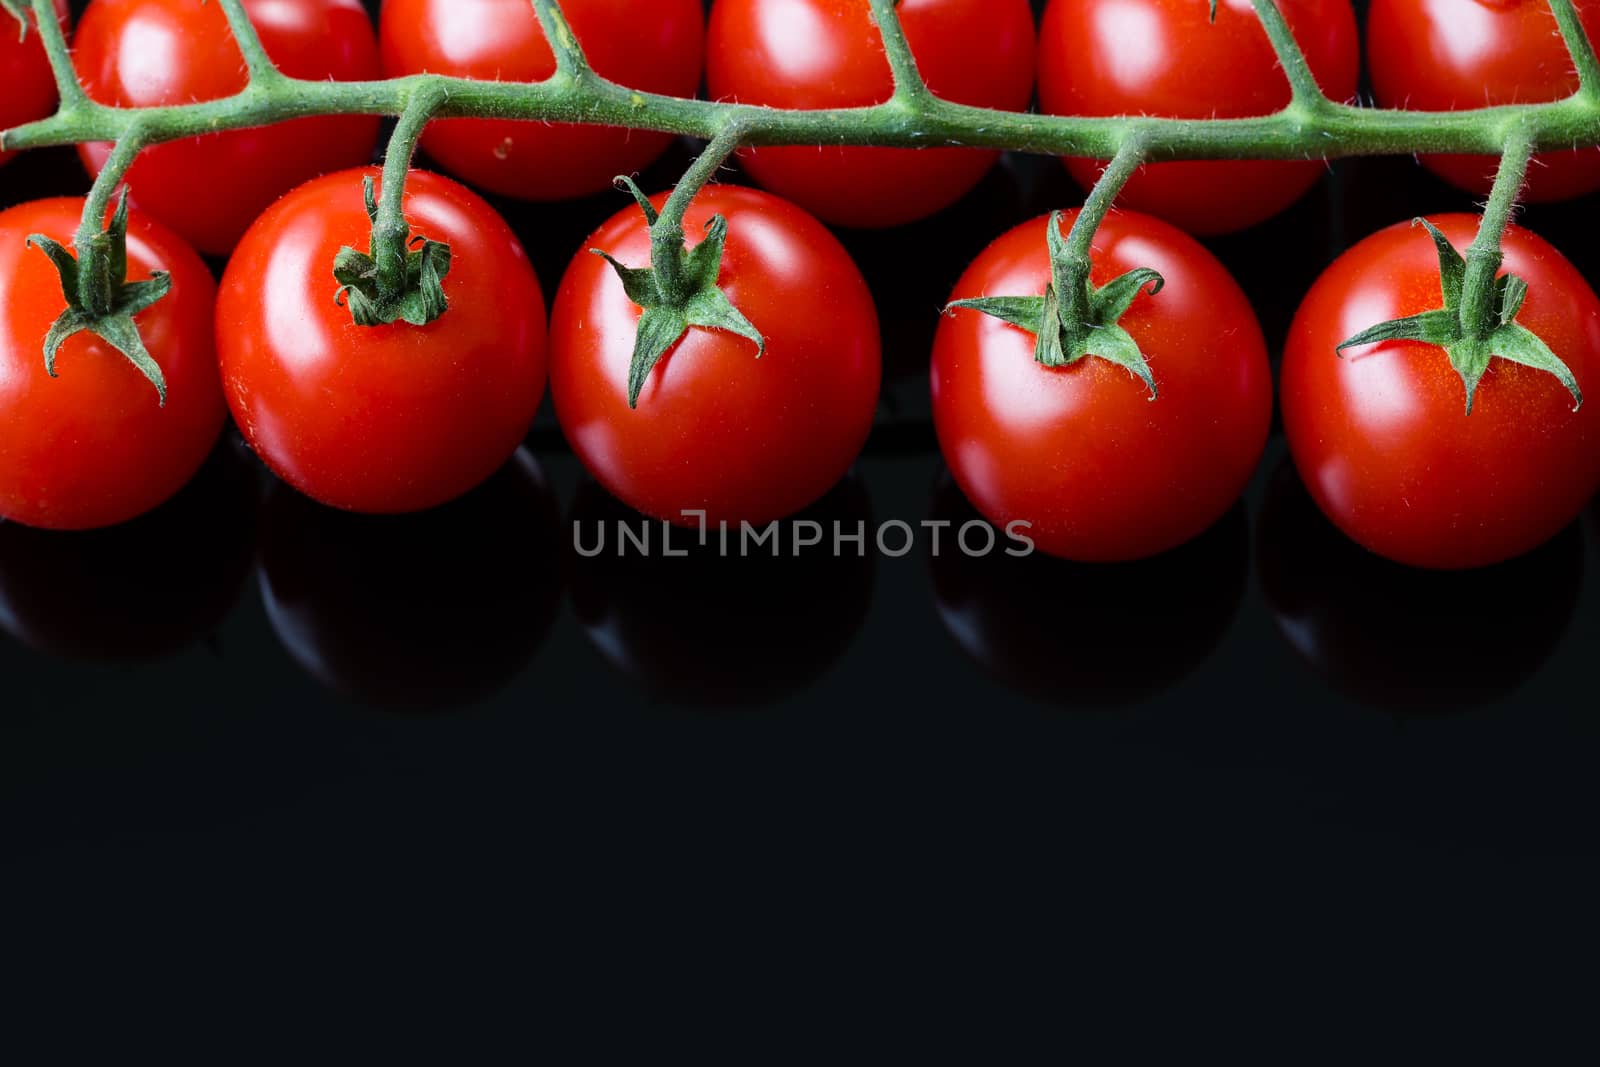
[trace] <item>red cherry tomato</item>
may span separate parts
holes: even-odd
[[[0,97],[0,131],[49,116],[55,108],[57,96],[53,75],[37,29],[30,18],[25,37],[16,20],[7,12],[0,10],[0,85],[5,88]],[[64,30],[68,22],[68,6],[66,0],[56,0],[56,7]],[[0,151],[0,166],[8,161],[13,153]]]
[[[1554,101],[1577,91],[1578,77],[1547,0],[1373,0],[1368,19],[1367,41],[1370,71],[1377,100],[1384,106],[1436,111]],[[1525,198],[1544,201],[1572,198],[1600,188],[1600,150],[1588,149],[1540,154],[1529,168]],[[1497,156],[1422,156],[1423,165],[1457,186],[1484,196],[1490,191],[1498,162]],[[1588,0],[1577,0],[1575,7],[1592,41],[1600,41],[1600,5]]]
[[[1374,552],[1399,562],[1434,568],[1465,568],[1505,560],[1540,545],[1577,517],[1600,483],[1600,408],[1592,399],[1575,413],[1568,391],[1550,374],[1496,358],[1480,383],[1471,415],[1465,413],[1465,386],[1441,347],[1398,340],[1336,353],[1335,346],[1375,323],[1443,307],[1435,246],[1424,229],[1402,222],[1377,232],[1341,255],[1315,283],[1296,315],[1282,365],[1282,399],[1285,428],[1300,475],[1321,508],[1344,532]],[[1600,390],[1600,301],[1575,268],[1545,240],[1514,225],[1505,232],[1503,271],[1521,276],[1530,287],[1516,321],[1536,333],[1571,368],[1584,392]],[[1468,247],[1478,227],[1474,216],[1454,214],[1431,218],[1459,250]]]
[[[323,503],[353,511],[387,513],[421,510],[457,497],[487,479],[519,447],[543,395],[545,306],[536,277],[513,232],[485,201],[450,179],[414,170],[408,179],[403,210],[414,234],[450,244],[454,256],[443,286],[450,308],[429,325],[356,326],[347,309],[336,305],[332,265],[341,246],[370,249],[370,226],[363,204],[363,177],[378,171],[359,169],[317,178],[280,199],[245,234],[227,267],[218,300],[217,336],[223,381],[236,423],[260,456],[283,480]]]
[[[1220,0],[1214,25],[1208,23],[1208,4],[1201,0],[1051,0],[1041,26],[1039,95],[1042,109],[1049,113],[1097,116],[1144,115],[1197,119],[1260,116],[1282,109],[1292,99],[1289,86],[1249,0]],[[1148,165],[1135,174],[1118,199],[1126,207],[1160,216],[1195,234],[1220,234],[1248,227],[1284,210],[1308,190],[1325,168],[1321,161],[1184,161]],[[1322,89],[1334,100],[1349,100],[1356,94],[1359,63],[1359,33],[1349,0],[1280,0],[1280,5]],[[1065,165],[1085,189],[1097,181],[1104,162],[1069,158]]]
[[[1094,238],[1091,277],[1098,286],[1136,267],[1153,267],[1166,279],[1160,294],[1141,293],[1119,323],[1140,346],[1160,391],[1156,400],[1129,370],[1091,355],[1064,367],[1049,368],[1035,361],[1033,334],[975,310],[957,309],[942,320],[935,340],[931,371],[934,420],[943,454],[958,484],[981,514],[1002,528],[1019,521],[1033,524],[1025,531],[1045,553],[1086,562],[1148,557],[1188,541],[1216,522],[1239,497],[1263,449],[1271,416],[1270,370],[1260,328],[1245,295],[1219,262],[1190,236],[1149,216],[1112,212]],[[981,253],[957,283],[951,299],[985,296],[1039,296],[1050,279],[1046,219],[1040,217],[1008,231]]]
[[[603,224],[585,243],[563,278],[551,319],[551,384],[556,410],[567,439],[585,465],[608,490],[638,511],[689,525],[684,509],[705,509],[708,522],[762,522],[790,515],[821,497],[844,476],[865,442],[875,411],[881,372],[877,318],[869,290],[848,253],[820,223],[793,205],[756,189],[713,185],[701,191],[685,215],[685,231],[695,240],[715,214],[728,218],[728,232],[719,283],[730,300],[766,338],[766,352],[758,358],[754,343],[726,331],[693,327],[651,371],[634,410],[628,405],[628,372],[640,313],[610,266],[586,249],[602,248],[632,267],[649,263],[649,237],[642,211],[631,205]],[[666,193],[652,199],[660,209]]]
[[[894,83],[867,0],[716,0],[708,32],[707,82],[711,97],[773,107],[814,109],[873,105],[891,97]],[[975,186],[999,156],[995,152],[964,149],[888,149],[849,147],[771,147],[741,152],[744,167],[758,182],[833,224],[860,227],[892,226],[923,218],[949,205]],[[934,94],[953,102],[1010,110],[1026,110],[1032,96],[1035,56],[1034,24],[1028,0],[903,0],[897,9],[920,72]]]
[[[175,494],[200,467],[225,420],[211,333],[215,285],[204,263],[175,233],[136,212],[131,213],[127,239],[128,280],[134,283],[162,270],[172,275],[172,291],[134,318],[147,350],[162,369],[169,389],[165,408],[154,385],[119,352],[97,336],[82,331],[63,343],[52,380],[46,372],[41,340],[66,306],[58,274],[45,254],[24,244],[35,232],[70,245],[84,207],[82,198],[60,198],[25,203],[0,213],[0,516],[36,527],[79,530],[115,525],[147,512]]]
[[[134,204],[169,225],[203,252],[219,255],[229,252],[247,227],[276,197],[316,175],[369,162],[377,139],[378,119],[370,115],[316,117],[164,144],[145,150],[130,168],[127,181]],[[192,0],[92,0],[74,38],[74,62],[89,97],[103,104],[131,107],[172,105],[222,98],[245,88],[246,71],[220,5]],[[244,0],[268,55],[285,74],[308,79],[351,81],[378,77],[376,39],[360,0]],[[113,146],[94,142],[78,149],[91,174],[99,174]]]
[[[558,200],[606,190],[616,175],[636,172],[657,158],[670,143],[670,135],[624,129],[524,121],[464,119],[430,123],[421,143],[428,154],[450,173],[495,193],[537,200]],[[490,80],[537,82],[555,73],[555,60],[530,3],[525,0],[385,0],[379,20],[384,70],[390,77],[425,72]],[[566,0],[561,8],[595,72],[636,90],[692,98],[698,89],[702,67],[704,20],[700,0]]]

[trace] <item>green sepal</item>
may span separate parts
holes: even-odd
[[[1446,236],[1431,222],[1425,218],[1416,218],[1413,224],[1419,224],[1426,228],[1436,247],[1440,269],[1441,290],[1446,310],[1454,312],[1458,309],[1464,284],[1466,268],[1465,259],[1454,247]]]
[[[1072,362],[1066,347],[1057,288],[1052,282],[1047,287],[1042,302],[1041,318],[1035,329],[1036,337],[1034,360],[1047,368],[1065,366]]]
[[[688,331],[688,319],[682,311],[657,304],[645,307],[638,323],[634,349],[629,368],[628,392],[630,409],[636,407],[638,398],[648,377],[667,350]]]
[[[1459,319],[1453,311],[1435,310],[1377,324],[1351,337],[1338,345],[1335,350],[1342,355],[1344,349],[1395,340],[1414,340],[1447,347],[1460,337]]]
[[[969,298],[953,301],[943,309],[946,313],[961,308],[975,310],[1036,334],[1044,317],[1045,297],[1013,297],[999,296],[994,297]]]
[[[610,264],[622,282],[626,294],[631,301],[642,308],[648,308],[661,302],[654,272],[649,268],[629,268],[602,249],[590,249],[591,253],[602,257]]]
[[[1482,344],[1485,350],[1494,356],[1551,374],[1557,378],[1574,398],[1574,412],[1582,406],[1583,397],[1575,376],[1567,365],[1549,347],[1545,342],[1530,330],[1520,324],[1509,322],[1492,332]],[[1470,415],[1473,393],[1469,388],[1467,410]]]
[[[340,285],[335,301],[348,307],[357,326],[375,326],[403,321],[415,326],[425,326],[448,311],[448,301],[443,288],[443,280],[451,268],[451,250],[447,243],[424,240],[419,247],[407,252],[405,288],[395,297],[386,301],[381,298],[377,281],[377,265],[371,256],[347,246],[341,248],[335,258],[334,275]]]
[[[1096,323],[1111,324],[1119,321],[1128,310],[1136,297],[1149,285],[1148,294],[1153,296],[1159,293],[1165,284],[1164,277],[1152,268],[1135,268],[1112,280],[1097,290],[1091,290],[1092,313]]]
[[[335,303],[348,308],[356,325],[370,327],[403,321],[414,326],[424,326],[444,315],[449,305],[442,283],[451,270],[452,254],[449,244],[412,235],[408,237],[404,282],[398,294],[385,298],[380,285],[378,263],[370,253],[344,245],[336,254],[333,273],[340,286],[335,297]],[[363,199],[369,221],[376,228],[379,209],[373,178],[369,175],[363,179]]]
[[[684,292],[676,301],[663,292],[656,267],[630,268],[602,249],[590,249],[591,253],[603,257],[617,274],[629,299],[642,309],[629,369],[628,394],[630,408],[636,408],[644,385],[664,354],[693,326],[727,331],[744,337],[756,345],[758,359],[766,353],[764,336],[731,302],[717,284],[724,253],[728,224],[726,218],[718,214],[707,222],[705,238],[692,248],[673,250],[680,258],[678,273]],[[653,227],[659,216],[633,180],[623,177],[616,180],[632,192]]]
[[[1395,340],[1417,341],[1442,347],[1465,386],[1465,414],[1472,414],[1476,392],[1493,359],[1497,357],[1553,374],[1572,395],[1576,411],[1584,400],[1572,370],[1536,334],[1514,321],[1524,302],[1529,287],[1521,277],[1506,273],[1495,280],[1494,328],[1484,337],[1472,336],[1460,320],[1467,262],[1441,231],[1425,218],[1414,220],[1426,228],[1438,251],[1443,308],[1376,324],[1340,343],[1335,350],[1341,355],[1349,348]]]
[[[649,198],[632,177],[625,175],[619,175],[614,180],[615,185],[628,191],[640,208],[646,219],[648,225],[653,227],[659,219],[659,213]]]
[[[944,307],[945,314],[958,309],[976,310],[1035,334],[1035,360],[1043,366],[1055,368],[1070,365],[1088,356],[1095,356],[1124,367],[1146,386],[1152,401],[1159,396],[1153,373],[1133,337],[1118,324],[1142,290],[1157,295],[1165,284],[1162,274],[1150,268],[1134,268],[1098,288],[1085,278],[1083,299],[1084,321],[1070,321],[1073,312],[1060,298],[1060,291],[1074,284],[1067,266],[1067,243],[1061,232],[1061,212],[1051,214],[1046,240],[1051,259],[1051,278],[1042,297],[994,296],[959,299]]]
[[[1499,322],[1503,325],[1510,324],[1520,310],[1528,290],[1527,282],[1518,276],[1508,274],[1497,279],[1497,302]]]
[[[39,233],[28,236],[26,243],[47,255],[58,273],[66,308],[52,324],[44,340],[45,369],[50,377],[58,377],[57,362],[61,346],[71,337],[85,330],[101,338],[124,356],[156,388],[163,408],[168,394],[163,371],[144,345],[133,317],[165,297],[172,290],[172,279],[167,272],[153,272],[149,279],[127,283],[126,233],[129,214],[127,190],[123,190],[110,223],[92,239],[90,255],[76,257],[58,241]]]
[[[1210,0],[1209,5],[1209,13],[1208,18],[1210,23],[1214,24],[1216,19],[1218,4],[1218,0]]]

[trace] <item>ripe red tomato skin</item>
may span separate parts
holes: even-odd
[[[129,170],[127,182],[134,204],[172,227],[204,253],[225,256],[253,220],[278,196],[316,175],[368,163],[377,139],[379,121],[375,116],[349,115],[309,118],[160,145],[145,150]],[[95,0],[85,12],[74,39],[74,65],[91,99],[119,106],[171,105],[224,97],[245,88],[247,74],[219,4],[177,0]],[[363,80],[379,77],[375,34],[359,0],[245,0],[268,55],[285,74],[312,79]],[[111,144],[80,144],[79,154],[91,174],[98,174],[110,156]]]
[[[1578,88],[1577,75],[1546,0],[1424,0],[1373,0],[1368,15],[1367,46],[1374,91],[1380,105],[1429,111],[1553,101],[1568,96]],[[1586,149],[1538,154],[1530,166],[1523,196],[1532,201],[1566,200],[1600,188],[1600,150]],[[1481,196],[1489,194],[1499,159],[1491,156],[1432,155],[1421,157],[1424,166],[1453,184]],[[1592,40],[1600,40],[1600,4],[1580,0],[1574,5]]]
[[[792,514],[824,495],[846,474],[870,432],[880,384],[881,358],[875,306],[855,263],[825,227],[795,206],[756,189],[713,185],[701,191],[685,216],[685,232],[696,242],[712,215],[723,214],[730,224],[719,283],[730,299],[764,335],[768,349],[759,359],[753,342],[724,331],[694,327],[663,357],[645,384],[636,409],[627,407],[628,370],[640,309],[628,299],[610,266],[586,249],[603,248],[628,265],[646,264],[650,246],[642,213],[632,204],[603,224],[576,254],[561,283],[551,323],[551,390],[560,424],[570,445],[602,486],[636,510],[689,527],[698,523],[682,510],[705,509],[708,523],[765,522]],[[667,194],[652,198],[659,209]]]
[[[1301,478],[1325,514],[1359,544],[1394,561],[1422,567],[1456,569],[1492,564],[1521,554],[1543,543],[1576,518],[1600,484],[1600,413],[1592,399],[1574,413],[1571,396],[1552,375],[1496,359],[1480,383],[1471,416],[1464,414],[1465,388],[1443,349],[1415,342],[1391,342],[1335,354],[1335,345],[1375,322],[1441,307],[1436,254],[1426,231],[1404,222],[1379,231],[1344,253],[1312,287],[1296,315],[1284,356],[1281,387],[1285,430]],[[1531,288],[1516,320],[1536,333],[1571,367],[1585,393],[1600,389],[1600,301],[1572,265],[1543,239],[1514,225],[1506,232],[1504,271],[1522,276]],[[1468,246],[1477,229],[1476,217],[1455,213],[1431,218],[1459,249]]]
[[[1249,0],[1223,0],[1215,24],[1209,24],[1207,4],[1181,0],[1052,0],[1044,14],[1040,29],[1039,100],[1047,114],[1108,115],[1144,114],[1197,119],[1267,115],[1290,103],[1290,89]],[[1164,218],[1192,233],[1212,236],[1252,226],[1287,208],[1314,184],[1326,166],[1320,161],[1187,161],[1152,164],[1141,169],[1118,196],[1121,206]],[[1354,98],[1359,70],[1359,32],[1349,0],[1288,0],[1280,5],[1321,87],[1335,101]],[[1070,158],[1064,161],[1078,184],[1090,188],[1104,168],[1104,162]]]
[[[362,176],[380,174],[372,167],[317,178],[282,198],[247,232],[226,269],[217,304],[217,344],[225,391],[236,422],[247,440],[275,473],[305,494],[333,507],[374,514],[419,511],[454,499],[488,478],[519,447],[543,395],[545,305],[535,275],[512,231],[482,199],[448,178],[414,170],[406,183],[405,214],[414,234],[450,243],[454,258],[444,286],[450,309],[422,328],[402,322],[371,327],[356,326],[347,309],[335,305],[332,265],[339,247],[370,248],[370,228],[362,202]]]
[[[508,120],[451,119],[431,123],[422,138],[423,149],[444,171],[498,194],[537,200],[568,199],[609,189],[616,174],[631,174],[648,165],[669,146],[671,135],[623,129]],[[525,0],[385,0],[379,21],[384,72],[391,77],[423,72],[506,81],[539,81],[555,73],[555,60],[531,7]],[[700,86],[705,20],[699,0],[568,0],[561,6],[594,71],[632,89],[691,98]]]
[[[19,26],[10,14],[0,10],[0,85],[6,89],[0,97],[0,131],[50,116],[57,102],[55,83],[37,28],[30,23],[25,37],[19,37]],[[68,6],[66,0],[54,0],[63,29],[68,29]],[[0,165],[6,163],[15,153],[0,150]]]
[[[892,77],[867,5],[846,0],[792,0],[781,5],[760,0],[716,0],[708,29],[707,81],[710,97],[761,105],[806,109],[872,105],[892,96]],[[853,227],[893,226],[923,218],[953,203],[980,181],[999,154],[975,149],[896,149],[845,147],[771,147],[741,152],[743,166],[760,184],[832,224]],[[936,95],[956,103],[1024,111],[1032,98],[1036,33],[1027,0],[903,0],[898,12],[921,73]],[[804,33],[795,24],[803,16]]]
[[[1141,347],[1161,392],[1156,400],[1127,369],[1091,356],[1065,367],[1047,368],[1033,360],[1033,334],[971,309],[958,309],[940,320],[930,367],[934,420],[944,458],[958,484],[979,512],[1002,529],[1016,520],[1033,524],[1026,532],[1044,553],[1087,563],[1145,558],[1185,543],[1215,523],[1237,500],[1263,451],[1271,417],[1271,379],[1264,340],[1247,298],[1219,262],[1188,235],[1150,216],[1113,211],[1094,239],[1091,277],[1098,286],[1136,266],[1153,267],[1167,282],[1159,295],[1139,295],[1121,324]],[[1049,277],[1046,218],[1021,223],[982,251],[956,285],[951,298],[1043,294]]]
[[[171,293],[135,318],[146,347],[163,370],[169,389],[165,408],[152,384],[109,344],[85,332],[66,340],[60,351],[54,380],[45,373],[42,340],[52,321],[65,307],[58,274],[43,253],[24,244],[28,234],[41,233],[70,245],[84,205],[83,198],[57,198],[23,204],[0,213],[0,516],[33,527],[80,531],[119,524],[155,508],[181,489],[205,460],[223,425],[225,413],[216,367],[211,327],[215,285],[204,263],[175,233],[136,212],[130,215],[128,247],[129,281],[147,279],[153,270],[168,270],[174,282]]]

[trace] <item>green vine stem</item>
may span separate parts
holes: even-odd
[[[1489,198],[1476,237],[1466,252],[1460,317],[1463,330],[1476,337],[1488,337],[1497,311],[1495,304],[1496,277],[1503,260],[1501,241],[1524,183],[1531,156],[1531,144],[1523,132],[1518,129],[1508,137]]]
[[[346,248],[336,269],[357,321],[427,321],[444,310],[440,280],[448,267],[448,249],[429,242],[412,252],[399,205],[417,133],[433,117],[499,118],[603,125],[699,137],[711,143],[657,219],[652,215],[652,266],[647,272],[618,266],[655,335],[636,352],[634,397],[646,371],[682,322],[731,328],[759,340],[759,335],[731,306],[724,309],[704,293],[710,258],[719,261],[724,232],[715,229],[694,253],[683,250],[682,209],[730,152],[739,146],[836,144],[896,147],[961,146],[1113,160],[1064,244],[1053,230],[1052,257],[1064,285],[1063,337],[1047,329],[1047,361],[1078,358],[1073,322],[1113,321],[1143,284],[1094,295],[1086,283],[1086,250],[1097,224],[1125,179],[1140,162],[1182,159],[1315,159],[1384,154],[1505,154],[1485,224],[1467,257],[1451,318],[1470,335],[1509,329],[1522,290],[1507,294],[1496,281],[1499,240],[1531,152],[1600,146],[1600,63],[1570,0],[1547,0],[1579,75],[1579,90],[1560,101],[1443,112],[1369,108],[1331,100],[1321,91],[1276,0],[1251,0],[1292,91],[1290,103],[1274,114],[1251,118],[1192,120],[1140,116],[1086,117],[1003,112],[953,103],[932,95],[919,73],[893,0],[868,0],[894,80],[891,98],[872,106],[815,110],[789,110],[663,96],[629,89],[594,73],[557,0],[529,0],[555,56],[556,73],[539,83],[491,82],[427,75],[371,82],[310,81],[285,76],[272,65],[239,0],[220,0],[250,74],[246,89],[225,99],[159,108],[121,109],[91,102],[76,79],[51,0],[30,0],[62,100],[56,115],[0,133],[0,148],[13,150],[90,141],[118,141],[117,160],[125,167],[139,148],[177,139],[319,115],[365,113],[402,118],[386,164],[382,207],[368,201],[374,229],[370,256]],[[80,256],[101,255],[93,239],[111,192],[97,185],[79,235]],[[1474,353],[1467,372],[1469,404],[1483,358]],[[1098,304],[1079,306],[1086,291]]]
[[[1152,401],[1160,395],[1153,372],[1133,336],[1118,324],[1141,292],[1158,293],[1164,284],[1163,276],[1151,268],[1137,267],[1097,288],[1090,278],[1092,239],[1119,192],[1144,160],[1142,145],[1134,137],[1122,145],[1094,187],[1065,239],[1061,234],[1062,212],[1051,213],[1047,224],[1046,239],[1051,275],[1043,295],[991,295],[956,300],[946,307],[946,313],[966,309],[996,317],[1035,335],[1035,361],[1048,368],[1069,366],[1091,356],[1122,366],[1144,385]]]
[[[50,19],[41,26],[48,52],[64,87],[62,108],[54,116],[5,131],[2,146],[10,150],[119,139],[136,119],[143,124],[148,144],[317,115],[361,113],[397,116],[425,84],[448,97],[437,117],[488,117],[606,125],[711,139],[732,123],[744,131],[743,145],[830,144],[912,147],[948,145],[1110,159],[1124,141],[1137,136],[1150,160],[1335,158],[1356,155],[1439,153],[1499,154],[1504,129],[1526,129],[1535,151],[1600,146],[1600,99],[1584,91],[1560,101],[1447,112],[1424,112],[1360,107],[1329,101],[1307,116],[1302,100],[1277,113],[1253,118],[1192,120],[1140,116],[1086,117],[1003,112],[953,103],[911,87],[878,105],[818,110],[791,110],[663,96],[625,88],[590,73],[576,42],[557,48],[558,74],[540,83],[488,82],[426,74],[369,83],[312,81],[280,75],[225,99],[159,108],[131,109],[95,105],[76,88],[65,43]],[[891,57],[903,56],[898,17],[890,0],[871,0]],[[533,0],[536,11],[553,26],[566,27],[557,0]],[[1570,0],[1549,0],[1560,18],[1569,19]],[[1304,61],[1279,53],[1286,72],[1293,73]],[[1283,49],[1293,37],[1280,33],[1273,42]],[[896,59],[903,77],[915,66]],[[556,38],[570,40],[570,31],[557,28]],[[48,0],[33,0],[37,9],[48,9]]]
[[[1580,386],[1567,364],[1537,335],[1516,321],[1529,286],[1518,276],[1498,274],[1503,258],[1501,244],[1531,159],[1531,141],[1524,130],[1509,132],[1491,195],[1478,230],[1464,257],[1439,229],[1425,219],[1418,219],[1434,240],[1438,261],[1443,308],[1375,324],[1338,345],[1338,351],[1391,340],[1417,340],[1443,348],[1464,384],[1466,415],[1471,415],[1479,385],[1495,357],[1552,374],[1572,396],[1575,410],[1584,403]]]
[[[31,0],[35,26],[41,37],[52,71],[61,103],[58,114],[89,112],[98,108],[88,97],[78,80],[70,59],[70,51],[59,23],[52,0]],[[0,131],[0,148],[9,148],[11,143],[5,131]]]
[[[1571,0],[1550,0],[1550,4],[1565,44],[1573,60],[1580,82],[1578,95],[1593,100],[1600,96],[1600,64],[1597,60],[1593,45],[1584,29]]]
[[[1076,322],[1089,322],[1091,247],[1094,236],[1115,198],[1144,161],[1144,148],[1138,138],[1130,138],[1119,149],[1091,191],[1074,222],[1066,240],[1064,262],[1058,265],[1063,272],[1062,316]]]
[[[685,297],[684,281],[681,275],[681,255],[686,239],[683,220],[689,205],[738,146],[743,135],[739,126],[730,126],[722,131],[707,146],[673,189],[656,220],[651,225],[652,262],[662,294],[669,299],[681,299]]]
[[[630,407],[636,407],[645,383],[662,357],[691,326],[724,330],[745,337],[755,345],[757,358],[765,352],[765,339],[758,329],[731,303],[718,284],[727,233],[727,218],[713,215],[700,244],[687,248],[683,220],[688,207],[741,141],[742,131],[734,124],[715,136],[671,193],[660,212],[631,178],[619,177],[617,181],[633,195],[650,227],[651,261],[648,267],[628,267],[602,249],[589,250],[606,259],[617,273],[630,299],[642,309],[629,369],[628,391]]]
[[[1292,91],[1290,110],[1303,109],[1321,110],[1332,103],[1319,86],[1302,51],[1275,0],[1252,0],[1254,9],[1275,51]]]
[[[451,252],[447,244],[423,239],[415,242],[403,210],[406,181],[421,132],[446,98],[441,87],[424,83],[408,103],[397,124],[386,149],[380,201],[376,199],[371,177],[364,179],[364,197],[372,228],[368,252],[346,246],[340,249],[334,264],[334,277],[341,283],[337,299],[347,305],[357,326],[377,326],[402,321],[422,326],[438,318],[449,308],[442,282],[450,270]]]

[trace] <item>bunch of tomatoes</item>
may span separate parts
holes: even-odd
[[[84,201],[45,199],[0,212],[0,516],[35,527],[81,529],[118,524],[162,504],[194,475],[228,419],[284,482],[330,506],[374,514],[423,510],[460,496],[500,469],[525,437],[548,383],[566,440],[599,482],[633,509],[673,522],[767,523],[811,505],[848,472],[873,425],[881,374],[877,311],[860,272],[828,227],[889,227],[932,216],[976,186],[997,154],[959,148],[763,147],[738,154],[756,188],[711,184],[696,195],[683,222],[691,244],[726,221],[718,287],[765,341],[692,326],[629,397],[629,369],[642,310],[599,249],[630,269],[651,265],[648,216],[632,205],[603,224],[573,256],[550,312],[518,238],[471,186],[509,197],[549,201],[591,194],[656,159],[670,139],[658,133],[494,119],[435,120],[421,142],[437,172],[412,171],[403,198],[412,233],[450,246],[446,313],[427,324],[358,325],[336,301],[332,265],[341,247],[368,248],[372,229],[362,194],[380,128],[373,116],[326,116],[154,146],[129,169],[128,281],[169,274],[172,291],[135,320],[168,385],[165,400],[117,349],[88,332],[67,340],[49,376],[40,343],[67,303],[49,259],[25,245],[32,234],[70,242]],[[1045,366],[1027,329],[964,307],[941,319],[930,366],[934,419],[944,457],[961,491],[997,526],[1024,522],[1041,550],[1085,562],[1149,557],[1195,538],[1230,509],[1258,464],[1272,420],[1272,375],[1258,319],[1237,283],[1195,237],[1243,229],[1284,209],[1319,180],[1321,161],[1149,163],[1136,173],[1092,241],[1093,285],[1142,267],[1160,272],[1119,320],[1148,363],[1154,388],[1105,358]],[[1600,485],[1600,417],[1546,372],[1495,360],[1468,415],[1461,380],[1439,346],[1395,340],[1337,353],[1339,343],[1377,322],[1442,307],[1439,265],[1429,233],[1402,221],[1341,255],[1304,298],[1283,357],[1280,407],[1296,464],[1319,506],[1355,540],[1390,559],[1433,568],[1483,565],[1529,551],[1572,521]],[[933,94],[962,104],[1063,114],[1207,118],[1271,114],[1291,92],[1249,0],[1221,0],[1212,23],[1204,0],[1050,0],[1037,24],[1029,0],[903,0],[897,10],[921,74]],[[640,91],[794,109],[872,105],[890,97],[892,76],[866,0],[715,0],[707,14],[700,0],[563,0],[571,29],[598,74]],[[245,0],[273,64],[299,79],[363,80],[421,73],[528,82],[551,76],[556,63],[528,0],[384,0],[376,29],[361,0]],[[1365,51],[1379,103],[1437,110],[1560,99],[1578,83],[1545,0],[1372,0]],[[245,68],[220,6],[192,0],[92,0],[70,33],[77,76],[93,101],[149,108],[224,97],[246,87]],[[1545,240],[1513,225],[1504,237],[1504,268],[1530,285],[1516,318],[1559,354],[1585,389],[1600,375],[1600,302],[1582,276]],[[1355,99],[1362,53],[1351,0],[1279,0],[1321,89],[1334,100]],[[1045,218],[1001,234],[963,273],[949,299],[1040,296],[1052,278]],[[0,129],[48,115],[56,92],[37,34],[0,33]],[[1600,151],[1538,156],[1526,195],[1561,199],[1600,189]],[[1486,192],[1495,159],[1424,158],[1452,183]],[[1460,250],[1473,238],[1475,219],[1452,214],[1430,220]],[[1067,169],[1087,188],[1105,162],[1069,158]],[[112,145],[81,145],[90,173],[105,167]],[[1578,3],[1585,27],[1600,33],[1600,3]],[[199,253],[227,259],[218,284]]]

